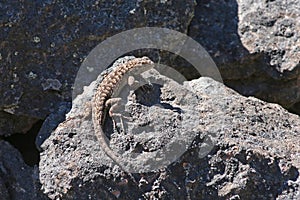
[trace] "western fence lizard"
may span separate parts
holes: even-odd
[[[112,96],[115,91],[116,90],[125,74],[126,74],[133,69],[141,67],[144,65],[151,65],[154,63],[150,59],[146,57],[136,58],[130,60],[125,63],[118,66],[110,73],[106,76],[104,78],[97,88],[94,98],[92,102],[92,117],[94,128],[95,134],[98,140],[103,151],[117,164],[125,171],[124,167],[121,162],[122,158],[119,154],[114,152],[109,146],[106,140],[105,134],[102,128],[104,121],[106,106],[107,102]]]

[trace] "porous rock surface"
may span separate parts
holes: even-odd
[[[62,120],[69,109],[71,100],[71,89],[78,69],[85,58],[94,47],[106,38],[122,31],[138,27],[149,26],[167,27],[187,34],[192,37],[208,51],[216,63],[226,84],[245,96],[255,96],[267,101],[276,102],[296,113],[300,114],[299,37],[299,0],[290,1],[272,0],[261,1],[257,0],[250,1],[246,0],[211,1],[202,0],[192,1],[110,1],[68,2],[48,0],[50,1],[26,1],[21,3],[13,1],[0,2],[0,95],[0,135],[7,136],[17,133],[27,133],[38,120],[47,118],[36,141],[38,148]],[[286,173],[281,174],[282,166],[278,174],[281,178],[273,180],[277,185],[258,193],[263,195],[271,193],[270,198],[276,195],[278,199],[300,199],[297,195],[298,189],[293,177],[286,182]],[[298,137],[285,137],[285,130],[282,135],[279,140],[273,139],[266,143],[271,143],[287,155],[274,160],[291,162],[299,170]],[[222,195],[226,198],[231,195],[229,191],[237,193],[241,190],[234,184],[227,184],[217,193],[213,186],[205,191],[210,194]],[[190,79],[199,77],[194,71],[167,56],[161,59],[169,59]],[[148,138],[150,142],[138,147],[153,152],[161,145]],[[176,181],[162,187],[175,188],[171,194],[185,194],[181,186]],[[7,148],[5,144],[0,146],[6,149],[8,158],[21,157],[13,147]],[[21,179],[15,178],[19,186],[32,181],[32,177],[27,172]],[[70,184],[63,184],[62,188],[45,190],[51,198],[59,193]],[[265,176],[253,176],[247,188],[259,179],[264,183],[268,173],[260,171]],[[156,184],[144,194],[156,196],[167,192],[156,190]],[[256,131],[252,126],[242,126],[252,130],[253,143],[257,142],[258,133],[264,135],[263,131]],[[11,158],[13,165],[7,165],[11,171],[18,167],[27,166],[23,163]],[[293,116],[279,107],[277,112],[270,112],[276,116],[278,112],[283,119]],[[195,171],[189,172],[193,176],[202,173],[200,169],[210,169],[198,164]],[[287,124],[274,120],[283,130],[291,129]],[[226,145],[215,152],[222,154],[232,147]],[[246,193],[241,192],[231,198],[247,197]],[[5,174],[5,181],[14,178],[13,174]],[[292,174],[294,168],[287,167],[287,173]],[[117,190],[109,190],[114,192],[112,198],[118,196]],[[112,142],[125,139],[112,137]],[[17,190],[15,199],[22,199]],[[245,118],[236,117],[240,124]],[[3,191],[14,192],[7,186]],[[1,163],[5,163],[8,159],[1,157]],[[137,142],[141,143],[141,139],[137,138],[131,144]],[[249,164],[257,167],[257,161]],[[82,107],[82,103],[77,102],[78,108]],[[52,188],[53,183],[48,186],[43,189]],[[31,194],[23,195],[26,200]],[[155,116],[161,117],[156,112],[152,111]],[[268,187],[268,180],[262,189]],[[7,197],[7,192],[3,192],[3,197]],[[234,170],[225,171],[234,174]],[[278,132],[276,124],[273,129]],[[133,125],[130,130],[136,130]],[[204,185],[194,185],[200,188]],[[40,191],[38,185],[35,190]],[[117,149],[122,147],[115,145]],[[264,153],[271,149],[265,149]],[[211,158],[207,158],[212,164]],[[200,179],[205,183],[206,179]],[[133,110],[134,106],[128,107]],[[68,144],[68,140],[63,141]],[[279,187],[284,182],[283,187]]]
[[[186,33],[202,45],[210,54],[218,66],[226,84],[246,96],[255,96],[270,102],[275,102],[280,104],[296,113],[300,113],[299,102],[300,95],[299,88],[299,15],[299,0],[291,1],[248,1],[242,0],[216,1],[194,0],[178,1],[139,1],[113,2],[104,0],[84,3],[50,1],[44,2],[25,2],[21,4],[10,1],[0,4],[0,11],[3,15],[0,20],[0,36],[1,40],[0,63],[0,94],[0,135],[10,135],[15,133],[26,132],[40,119],[44,119],[58,108],[61,103],[71,101],[72,86],[78,70],[82,62],[93,48],[108,37],[129,29],[146,26],[157,27],[164,27]],[[198,74],[184,64],[173,61],[173,66],[179,66],[185,76],[191,79],[198,78]]]
[[[189,29],[189,35],[197,41],[210,53],[217,65],[222,75],[225,84],[229,86],[245,96],[254,96],[266,101],[279,103],[290,110],[296,113],[300,113],[300,29],[300,0],[293,1],[269,0],[264,1],[256,0],[244,0],[212,1],[198,0],[195,9],[195,15],[191,22]]]
[[[192,18],[195,2],[191,0],[183,1],[113,1],[107,0],[82,2],[66,1],[51,1],[32,1],[20,3],[14,1],[0,2],[0,81],[0,135],[9,135],[28,131],[38,119],[44,119],[51,113],[58,109],[60,102],[72,102],[72,88],[78,69],[85,58],[94,47],[104,40],[113,35],[129,29],[150,26],[165,27],[186,33],[189,22]],[[15,123],[19,120],[23,123]]]
[[[106,134],[110,139],[110,144],[115,152],[122,152],[124,156],[129,156],[133,152],[149,157],[149,162],[158,149],[165,147],[174,150],[168,143],[174,138],[179,147],[191,133],[193,137],[189,142],[188,149],[179,155],[174,155],[173,163],[169,165],[162,165],[160,169],[149,170],[148,166],[155,166],[148,163],[144,164],[135,163],[139,169],[147,170],[143,173],[132,173],[133,178],[121,170],[101,149],[99,144],[94,135],[92,123],[89,113],[90,101],[101,76],[87,88],[75,101],[66,121],[60,124],[42,146],[43,150],[39,167],[40,177],[44,192],[52,199],[60,197],[64,199],[82,199],[86,198],[97,199],[136,199],[140,198],[189,199],[297,199],[299,195],[299,174],[300,162],[299,158],[300,150],[299,139],[300,121],[299,116],[289,113],[279,105],[264,102],[252,97],[243,97],[220,83],[205,77],[185,83],[181,85],[153,70],[147,76],[152,83],[133,91],[128,92],[129,98],[125,99],[123,108],[129,113],[130,120],[126,121],[125,132],[117,119],[116,130],[108,118],[104,129]],[[145,126],[154,127],[155,131],[150,134],[142,131]],[[182,138],[178,132],[187,134]]]

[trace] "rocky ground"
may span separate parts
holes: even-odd
[[[105,155],[95,137],[91,118],[86,116],[86,108],[82,105],[88,105],[97,84],[93,82],[73,103],[73,107],[68,116],[71,120],[61,123],[42,146],[43,151],[41,155],[40,170],[40,180],[44,189],[51,198],[61,197],[65,199],[84,199],[89,197],[93,199],[106,198],[132,199],[147,198],[177,199],[222,198],[256,199],[295,198],[299,197],[298,188],[300,181],[298,169],[299,165],[300,148],[299,144],[300,120],[299,116],[289,113],[279,105],[264,102],[255,98],[242,96],[220,83],[208,78],[202,78],[187,82],[181,85],[154,70],[146,76],[151,82],[156,84],[129,92],[130,100],[124,102],[124,108],[130,115],[131,120],[126,122],[126,134],[122,131],[115,131],[122,129],[120,124],[117,129],[112,130],[112,123],[106,125],[105,132],[110,133],[111,145],[115,152],[123,152],[122,157],[129,158],[133,152],[139,152],[138,159],[131,168],[139,169],[139,173],[133,172],[134,179],[127,175]],[[180,150],[182,145],[188,145],[186,149]],[[158,151],[163,148],[162,156]]]
[[[300,1],[251,1],[240,0],[218,1],[172,1],[95,1],[87,3],[44,1],[0,3],[0,94],[0,153],[0,196],[6,199],[45,199],[61,197],[65,199],[107,198],[112,199],[156,199],[299,199],[300,138],[300,72],[299,68],[300,46]],[[166,144],[173,138],[179,145],[189,137],[182,137],[181,133],[188,133],[193,136],[186,151],[173,159],[173,163],[148,173],[133,173],[133,178],[115,166],[100,148],[91,128],[91,121],[80,117],[85,103],[90,101],[96,82],[86,88],[73,104],[70,115],[73,119],[63,123],[66,113],[71,109],[72,87],[79,67],[91,50],[104,39],[122,31],[145,26],[166,27],[189,35],[203,46],[214,60],[221,74],[225,85],[205,77],[200,78],[193,67],[173,54],[157,51],[138,51],[129,53],[138,56],[145,54],[155,61],[159,61],[174,67],[189,81],[182,85],[154,72],[151,76],[166,83],[162,88],[156,85],[141,90],[126,103],[126,108],[134,120],[141,120],[142,124],[152,125],[158,129],[152,137],[138,132],[139,123],[125,123],[130,125],[126,135],[114,133],[110,120],[106,125],[106,132],[111,134],[111,144],[116,151],[122,151],[126,155],[138,151],[150,157],[161,147],[172,148]],[[145,103],[145,92],[152,101]]]

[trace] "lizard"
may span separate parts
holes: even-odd
[[[106,140],[106,137],[103,128],[104,120],[108,102],[109,100],[117,89],[123,77],[128,73],[134,69],[142,67],[144,65],[151,65],[155,64],[147,57],[143,57],[141,58],[135,58],[117,66],[114,70],[104,77],[104,78],[97,88],[94,97],[92,101],[92,120],[96,137],[102,149],[114,162],[120,166],[122,170],[126,171],[124,167],[121,162],[122,158],[120,154],[114,152],[109,146]]]

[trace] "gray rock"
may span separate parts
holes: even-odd
[[[241,37],[241,41],[245,48],[252,54],[257,54],[264,55],[265,61],[268,64],[261,69],[265,72],[265,76],[260,75],[257,79],[261,79],[258,83],[259,85],[254,93],[248,92],[248,94],[253,95],[265,100],[273,102],[277,102],[294,111],[295,112],[300,113],[299,105],[300,99],[300,89],[299,85],[300,69],[300,0],[294,1],[252,1],[251,3],[248,1],[240,1],[238,14],[239,20],[239,25],[238,30]]]
[[[36,146],[38,150],[41,150],[41,146],[44,141],[49,137],[51,132],[57,127],[59,123],[63,122],[65,119],[65,115],[69,110],[70,112],[71,103],[66,102],[62,102],[56,111],[52,113],[46,118],[41,127],[36,137],[35,142]]]
[[[22,200],[33,199],[47,199],[47,197],[43,195],[41,191],[39,190],[40,186],[38,181],[37,170],[29,167],[24,162],[20,153],[13,147],[8,143],[0,139],[0,199]]]
[[[141,162],[133,162],[131,167],[145,172],[137,173],[132,172],[133,178],[124,173],[101,149],[94,135],[92,123],[90,117],[90,103],[93,93],[101,77],[94,82],[73,102],[73,106],[65,122],[61,123],[42,146],[41,160],[39,168],[41,182],[45,193],[52,199],[60,197],[64,199],[115,199],[161,198],[172,199],[197,199],[201,198],[212,199],[276,199],[292,198],[296,199],[299,195],[299,169],[300,165],[299,154],[299,141],[300,120],[299,116],[291,114],[278,105],[267,103],[252,97],[246,98],[227,88],[222,84],[208,78],[202,78],[188,82],[181,85],[153,70],[143,76],[152,83],[133,89],[125,87],[120,94],[124,98],[119,111],[123,117],[113,118],[116,123],[115,129],[110,118],[107,118],[104,129],[106,134],[109,138],[111,149],[129,159],[134,156]],[[188,148],[184,150],[182,143]],[[167,151],[158,151],[162,149]]]
[[[240,20],[239,23],[239,32],[241,36],[241,41],[250,53],[262,53],[268,56],[270,67],[281,73],[294,70],[299,65],[300,57],[300,10],[300,1],[260,1],[256,0],[251,2],[247,1],[239,1],[239,6],[238,15]]]
[[[27,133],[38,120],[39,119],[29,117],[27,116],[17,116],[8,112],[4,111],[0,111],[0,135],[3,136],[9,136],[16,133],[23,133],[23,134]]]
[[[78,68],[90,51],[98,44],[106,38],[122,31],[138,27],[149,26],[167,27],[190,35],[206,48],[217,64],[226,84],[246,96],[255,96],[263,100],[279,103],[293,112],[300,113],[299,60],[299,0],[291,1],[278,1],[274,0],[258,1],[231,0],[227,1],[196,1],[167,1],[100,1],[79,3],[75,2],[44,1],[16,3],[12,1],[0,3],[0,95],[0,135],[6,136],[16,133],[26,133],[40,119],[46,119],[36,141],[38,148],[63,118],[71,98],[71,90]],[[299,119],[294,120],[294,126],[289,122],[295,118],[280,107],[264,103],[252,98],[248,100],[227,89],[208,80],[201,79],[193,86],[209,84],[208,88],[214,87],[223,89],[235,97],[229,103],[239,109],[238,111],[230,107],[231,111],[226,110],[229,105],[217,104],[229,95],[226,93],[217,98],[208,101],[219,106],[215,108],[210,107],[205,103],[207,110],[200,110],[200,114],[210,111],[217,116],[208,115],[211,122],[204,121],[207,116],[191,115],[191,121],[197,120],[200,125],[208,124],[207,130],[200,131],[199,139],[194,144],[202,143],[211,136],[215,149],[209,157],[204,153],[211,148],[205,142],[197,152],[199,159],[189,155],[190,149],[178,162],[184,165],[184,169],[175,163],[168,170],[145,175],[142,186],[127,191],[127,184],[133,184],[129,177],[122,177],[117,166],[111,171],[113,165],[100,149],[92,134],[86,141],[76,134],[79,126],[90,135],[91,125],[78,114],[88,112],[89,106],[81,103],[91,101],[91,96],[82,96],[70,115],[74,119],[60,125],[64,144],[60,144],[60,136],[51,142],[59,143],[51,146],[48,140],[45,144],[46,152],[50,155],[49,162],[42,163],[44,190],[51,198],[63,194],[67,198],[85,198],[89,190],[91,198],[102,197],[113,198],[119,195],[127,199],[133,194],[145,198],[170,198],[184,195],[193,199],[200,196],[209,196],[235,199],[248,198],[252,195],[275,196],[279,199],[299,199],[297,195],[299,182],[297,176],[299,165],[299,138],[291,133],[298,133]],[[134,119],[141,120],[142,124],[125,121],[125,129],[129,129],[127,135],[118,134],[113,130],[109,118],[105,128],[106,132],[111,134],[111,146],[127,155],[134,149],[147,155],[155,155],[156,150],[163,146],[170,150],[182,147],[167,145],[172,137],[184,142],[185,138],[177,137],[182,119],[176,107],[163,104],[159,96],[161,88],[156,86],[154,91],[146,88],[154,98],[148,102],[141,94],[141,102],[132,102],[126,105],[127,112],[132,113]],[[169,61],[186,77],[191,79],[200,77],[192,69],[174,59],[168,54],[160,55],[160,51],[154,51],[162,61]],[[148,123],[154,124],[168,134],[151,136],[139,133],[139,129]],[[77,158],[82,168],[73,170],[73,163],[68,163],[60,174],[61,165],[69,158],[73,161]],[[261,116],[244,107],[261,108],[261,104],[270,106]],[[1,178],[0,188],[4,198],[11,194]],[[182,98],[179,104],[181,109],[198,104],[187,101]],[[247,155],[244,151],[257,152],[254,156],[253,162],[241,159]],[[170,102],[174,97],[171,91],[164,91],[165,99]],[[166,122],[162,124],[150,120],[143,113],[151,113],[153,118]],[[168,81],[168,87],[182,91],[186,90]],[[66,155],[68,151],[80,154],[57,159],[57,155]],[[225,127],[230,130],[212,138],[217,131]],[[85,154],[92,159],[88,165],[84,164]],[[228,153],[235,156],[227,160],[221,156]],[[193,97],[203,98],[193,88]],[[60,164],[53,172],[51,162]],[[93,95],[93,91],[86,91],[85,95]],[[225,171],[232,175],[219,176]],[[148,105],[162,104],[149,109]],[[122,123],[117,120],[117,126],[122,128]],[[259,167],[266,167],[266,172],[262,172]],[[216,110],[225,108],[225,114]],[[12,149],[8,156],[16,155]],[[265,185],[256,186],[260,180]],[[68,173],[75,176],[65,178]],[[144,166],[136,165],[139,170]],[[117,187],[114,180],[119,180]],[[235,154],[237,145],[239,153]],[[248,102],[256,102],[251,106]],[[94,186],[93,181],[99,181]],[[129,183],[122,184],[128,179]],[[110,190],[110,186],[117,188]],[[188,163],[185,159],[193,161]]]
[[[192,17],[195,3],[193,0],[181,1],[122,1],[113,2],[105,0],[80,3],[76,2],[59,2],[51,1],[35,1],[25,2],[21,4],[9,1],[0,3],[1,23],[0,36],[1,45],[0,58],[0,111],[8,110],[14,117],[7,117],[0,115],[0,121],[6,121],[13,129],[4,131],[8,135],[15,133],[19,130],[28,130],[28,126],[33,124],[40,119],[44,119],[51,113],[58,109],[60,103],[72,100],[71,92],[76,74],[81,64],[90,51],[98,44],[107,38],[122,31],[138,27],[151,26],[168,27],[186,33],[188,24]],[[26,116],[28,123],[14,123],[15,117],[21,121]]]
[[[293,112],[300,113],[300,89],[299,84],[300,70],[300,34],[299,23],[300,15],[300,0],[290,1],[230,0],[228,1],[199,1],[195,9],[195,16],[191,22],[189,31],[189,35],[199,42],[211,55],[219,68],[226,85],[236,90],[240,93],[246,96],[254,96],[266,101],[279,103]]]

